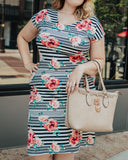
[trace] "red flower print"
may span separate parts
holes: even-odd
[[[78,136],[79,139],[83,138],[82,137],[81,133],[79,132],[81,131],[76,130],[72,130],[72,135]]]
[[[93,144],[94,143],[94,139],[93,139],[92,135],[89,135],[87,139],[87,141],[89,144]]]
[[[54,108],[58,108],[59,106],[59,100],[58,102],[56,98],[54,98],[48,103]]]
[[[35,94],[38,92],[37,89],[38,88],[31,87],[34,88],[30,95],[29,99],[29,103],[33,102],[35,98]]]
[[[77,130],[73,130],[72,133],[72,134],[79,135],[80,133],[81,132]]]
[[[31,128],[28,132],[28,147],[34,146],[34,142],[33,138],[35,134],[35,133]]]
[[[80,30],[78,31],[83,30],[89,30],[90,28],[90,24],[93,22],[90,20],[83,20],[82,22],[77,24],[76,26],[77,30]]]
[[[44,15],[49,12],[45,9],[41,10],[39,13]]]
[[[82,56],[84,55],[79,55],[77,54],[73,56],[69,56],[69,60],[74,64],[78,62],[82,62],[80,61],[84,60],[86,59]]]
[[[46,83],[45,81],[45,86],[48,87],[49,90],[52,90],[58,87],[59,83],[59,80],[57,79],[54,78],[56,77],[51,77],[49,81]]]
[[[79,30],[79,31],[83,29],[83,24],[82,23],[78,23],[76,26],[77,30]]]
[[[38,24],[38,22],[43,20],[44,19],[44,15],[49,12],[45,9],[43,9],[43,10],[39,12],[39,13],[35,18],[35,20]]]
[[[56,25],[58,29],[63,30],[65,29],[65,26],[62,24],[58,22]]]
[[[51,19],[49,15],[45,15],[47,16],[44,16],[45,20],[48,21]]]
[[[76,52],[76,54],[81,54],[81,51],[77,51],[79,52]]]
[[[60,68],[60,64],[57,60],[56,58],[53,58],[50,63],[54,68]]]
[[[38,92],[37,88],[33,86],[32,87],[33,91],[32,89],[30,96],[29,97],[29,103],[36,101],[40,101],[41,100],[41,96]]]
[[[93,22],[90,20],[84,20],[83,23],[83,30],[87,30],[86,31],[90,30],[91,26],[89,25]]]
[[[59,41],[54,37],[49,37],[49,38],[43,41],[42,39],[41,42],[43,45],[44,45],[48,48],[57,48],[58,44],[59,46]]]
[[[40,14],[38,14],[35,18],[36,23],[38,23],[38,22],[43,20],[44,16]]]
[[[55,152],[59,152],[60,150],[60,146],[55,142],[53,142],[50,147],[51,147],[51,149]]]
[[[79,137],[75,135],[72,135],[71,137],[70,135],[69,142],[72,146],[76,146],[79,142]]]
[[[58,125],[58,122],[57,121],[53,119],[48,119],[50,120],[46,123],[48,124],[44,124],[44,128],[48,130],[48,131],[52,131],[57,129]]]
[[[73,146],[74,146],[80,142],[78,141],[82,138],[82,134],[81,136],[80,131],[76,130],[72,130],[72,136],[70,136],[69,141],[69,143]]]

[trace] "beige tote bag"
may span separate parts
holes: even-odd
[[[74,91],[72,94],[68,95],[67,96],[66,113],[65,120],[65,126],[78,130],[82,131],[95,132],[106,132],[113,131],[113,122],[116,105],[119,93],[121,92],[117,91],[113,92],[108,92],[105,87],[104,84],[98,62],[94,60],[93,62],[95,63],[98,69],[99,77],[100,82],[102,86],[102,90],[89,89],[89,86],[86,74],[85,77],[86,82],[85,80],[86,87],[83,88],[79,87],[78,90],[79,91],[75,90]]]

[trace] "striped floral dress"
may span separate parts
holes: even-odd
[[[95,144],[95,132],[85,132],[74,130],[71,128],[67,128],[64,123],[65,122],[66,104],[67,96],[66,87],[66,83],[70,75],[77,65],[89,61],[89,54],[90,44],[97,40],[101,39],[105,34],[105,33],[100,22],[96,16],[92,16],[86,20],[80,20],[70,25],[64,25],[58,21],[58,10],[47,8],[49,9],[43,9],[36,13],[32,16],[32,20],[33,26],[37,28],[39,32],[36,37],[36,43],[39,53],[39,63],[38,70],[32,73],[29,85],[31,86],[29,100],[28,123],[28,134],[27,153],[31,156],[47,154],[74,153],[79,152],[80,147],[88,146]],[[95,89],[95,77],[88,76],[88,78],[90,89]],[[84,75],[83,75],[79,83],[79,87],[83,87]]]

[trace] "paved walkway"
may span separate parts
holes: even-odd
[[[0,74],[0,85],[5,84],[18,84],[29,83],[30,73],[30,72],[26,70],[23,64],[23,62],[20,55],[18,50],[17,49],[11,50],[13,49],[5,49],[6,52],[4,53],[0,53],[0,69],[1,67]],[[31,57],[32,59],[32,55],[31,53]]]
[[[94,146],[81,147],[79,153],[76,153],[75,156],[75,160],[128,160],[128,131],[124,131],[126,132],[121,132],[109,134],[104,135],[96,136],[96,142]],[[27,154],[27,148],[25,147],[16,147],[18,148],[6,149],[0,150],[0,160],[29,160],[29,158]],[[116,154],[120,154],[116,156],[115,156]],[[124,151],[126,152],[123,152]],[[116,157],[113,157],[114,156]]]
[[[128,158],[128,150],[127,150],[125,151],[124,151],[106,160],[127,160]]]

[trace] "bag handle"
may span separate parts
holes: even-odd
[[[100,62],[96,59],[95,59],[91,61],[96,61],[98,63],[100,70],[101,73],[102,71],[102,70]],[[99,78],[98,90],[99,90],[103,89],[101,87],[102,85],[100,80]]]
[[[102,87],[104,93],[106,94],[107,92],[102,78],[100,69],[99,64],[100,63],[96,61],[98,60],[94,60],[91,62],[95,63],[96,67],[97,65],[98,71],[98,72],[100,80]],[[86,86],[87,91],[90,91],[89,87],[88,78],[87,80],[87,75],[85,73],[85,78],[86,82],[85,80]]]

